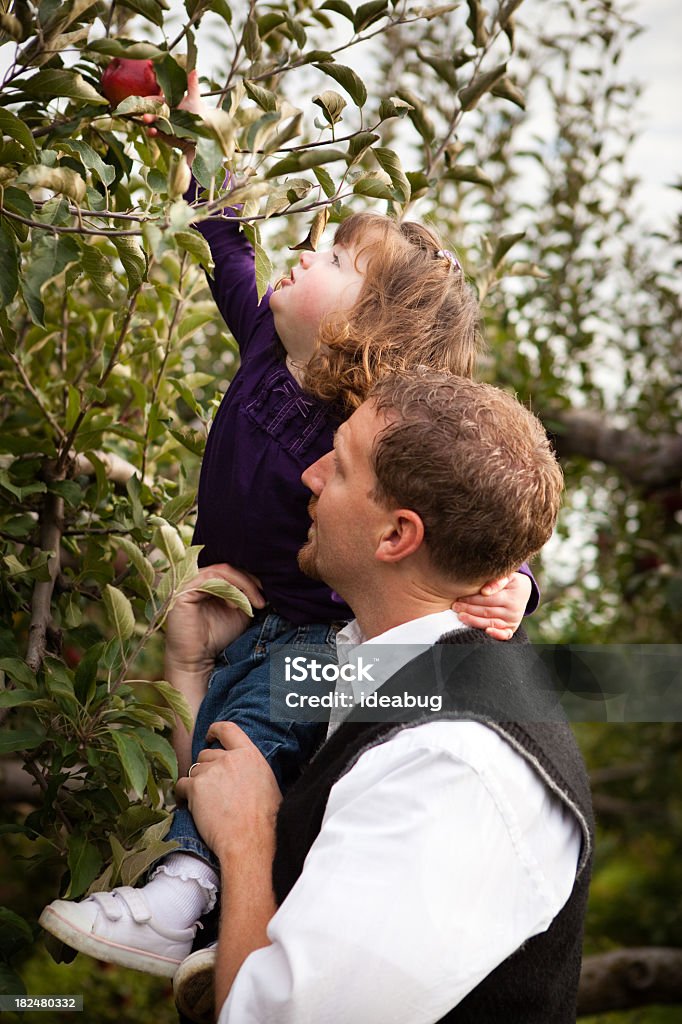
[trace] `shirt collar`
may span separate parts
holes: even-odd
[[[380,659],[373,671],[374,683],[352,681],[353,701],[358,702],[361,693],[368,694],[372,693],[411,660],[423,653],[424,649],[433,645],[443,634],[466,627],[453,610],[449,609],[441,612],[432,613],[396,626],[368,640],[364,638],[356,619],[348,623],[336,636],[337,656],[340,664],[355,663],[363,656],[368,661],[368,649],[377,645],[381,646]]]

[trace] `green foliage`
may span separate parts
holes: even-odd
[[[166,2],[16,4],[2,15],[0,43],[7,68],[0,97],[0,382],[0,684],[1,754],[21,758],[36,781],[37,805],[26,817],[9,815],[30,869],[46,869],[51,897],[135,882],[160,853],[177,765],[167,734],[177,717],[188,723],[189,708],[159,674],[160,632],[179,587],[194,573],[198,551],[190,546],[198,470],[211,416],[234,368],[234,344],[221,326],[203,280],[212,255],[192,225],[234,203],[255,251],[259,295],[267,290],[273,248],[316,248],[326,227],[364,206],[429,220],[458,252],[485,306],[490,352],[483,372],[531,403],[561,440],[562,415],[586,407],[655,438],[674,433],[679,410],[680,337],[679,280],[659,240],[633,227],[633,183],[625,169],[636,89],[618,76],[618,56],[637,30],[615,5],[549,0],[541,26],[524,26],[521,1],[413,6],[386,2],[185,3],[186,23],[170,32]],[[679,479],[648,484],[611,467],[603,446],[599,463],[566,449],[567,501],[559,532],[573,549],[563,576],[551,560],[537,635],[546,640],[676,642],[682,603]],[[682,739],[676,730],[648,726],[628,732],[609,727],[580,735],[595,772],[645,753],[636,799],[651,817],[604,818],[590,922],[591,949],[635,941],[682,943],[665,886],[678,885],[679,805],[671,786]],[[94,975],[90,966],[46,966],[42,952],[25,959],[30,930],[7,917],[5,971],[21,970],[30,988],[43,976],[58,990],[84,990],[95,1020],[146,1018],[163,988],[125,973]],[[99,89],[100,71],[114,56],[152,60],[166,99],[131,98],[111,110]],[[222,78],[201,77],[201,90],[221,105],[203,119],[178,108],[204,30],[220,41]],[[202,205],[182,199],[187,167],[174,149],[144,133],[143,113],[155,112],[159,129],[194,144]],[[553,111],[549,129],[528,137],[526,115],[543,107]],[[370,38],[375,67],[368,71],[361,44]],[[630,800],[627,778],[611,799]],[[664,242],[682,241],[678,225]]]

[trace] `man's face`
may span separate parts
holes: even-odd
[[[289,354],[308,358],[314,350],[320,323],[330,313],[349,311],[358,301],[364,278],[365,261],[357,256],[355,249],[334,245],[332,249],[315,253],[306,251],[301,253],[298,266],[292,268],[291,273],[279,281],[270,299],[270,306],[278,334]]]
[[[309,467],[302,475],[302,482],[314,493],[310,505],[312,522],[306,543],[299,553],[299,565],[306,574],[325,582],[350,601],[353,590],[366,573],[373,567],[377,542],[386,523],[387,510],[371,497],[377,481],[369,460],[375,438],[386,425],[385,419],[375,411],[373,403],[365,402],[336,432],[333,450]]]

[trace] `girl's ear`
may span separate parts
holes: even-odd
[[[406,509],[400,509],[393,512],[391,523],[380,536],[377,546],[376,553],[377,560],[388,563],[399,562],[417,552],[424,541],[424,526],[421,518],[416,512]]]

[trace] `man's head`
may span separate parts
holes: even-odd
[[[514,570],[542,547],[552,533],[561,499],[563,477],[541,423],[513,397],[489,385],[428,370],[383,379],[372,391],[370,397],[337,432],[334,450],[304,472],[303,481],[313,492],[311,533],[299,559],[303,569],[332,585],[353,607],[363,594],[378,594],[401,574],[401,584],[418,579],[426,588],[465,584],[471,589]]]

